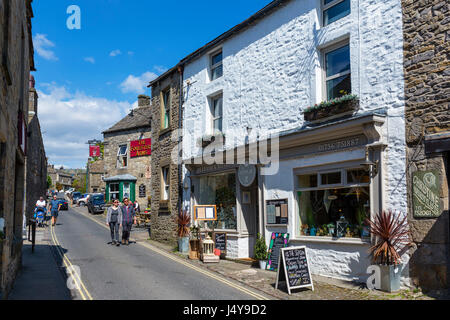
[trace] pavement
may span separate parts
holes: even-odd
[[[180,260],[196,269],[215,274],[232,285],[236,284],[249,289],[267,299],[276,300],[422,300],[449,299],[440,293],[430,294],[425,294],[418,290],[405,290],[395,293],[386,293],[374,290],[369,290],[359,284],[322,277],[313,275],[314,291],[307,289],[294,290],[290,296],[283,284],[275,290],[276,272],[262,270],[248,262],[232,260],[223,260],[215,264],[204,264],[198,260],[190,260],[187,255],[177,252],[176,248],[166,244],[150,240],[148,230],[141,228],[135,228],[132,233],[131,240],[144,245],[136,254],[140,265],[134,267],[141,269],[146,278],[155,270],[151,269],[159,266],[157,260],[163,255]],[[31,254],[31,245],[24,241],[23,258],[23,267],[8,298],[14,300],[67,300],[79,298],[75,292],[67,289],[65,272],[56,253],[56,248],[50,241],[49,228],[38,230],[35,253]],[[174,296],[164,290],[157,292],[146,292],[147,299],[190,299],[190,294],[199,294],[200,289],[196,289]],[[172,285],[171,279],[164,276],[166,266],[161,268],[155,276],[160,278],[151,285],[161,285],[166,287]],[[104,225],[105,216],[101,215],[94,216],[87,213],[87,209],[73,206],[71,209]],[[87,287],[93,291],[100,285],[94,282],[104,274],[90,271],[85,277],[92,276],[93,278],[87,280]],[[86,263],[92,263],[94,259],[90,257],[75,259],[75,264],[80,264],[85,270],[89,267]],[[219,290],[208,293],[198,299],[221,293],[235,294],[226,286]],[[138,299],[133,288],[127,297],[111,296],[111,299]],[[82,248],[72,248],[69,253],[76,254]],[[174,270],[173,274],[185,273],[186,269]],[[245,295],[239,295],[238,299],[246,299]],[[184,282],[184,288],[193,286]],[[94,299],[99,297],[100,293],[94,294]],[[108,265],[99,266],[104,270]],[[123,266],[127,261],[120,261]],[[206,280],[202,279],[199,286]],[[134,265],[139,263],[133,260]],[[114,285],[112,281],[108,285]]]

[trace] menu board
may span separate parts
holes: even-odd
[[[267,268],[267,270],[271,270],[274,271],[278,269],[279,259],[280,249],[283,248],[287,247],[289,240],[289,234],[277,233],[272,233],[271,239],[268,252],[269,254]]]
[[[277,273],[276,288],[277,290],[279,282],[286,282],[288,293],[291,294],[291,290],[294,289],[310,287],[313,291],[314,289],[312,278],[310,273],[307,249],[304,245],[303,247],[296,247],[282,248],[279,257],[279,263],[280,265]]]
[[[269,224],[288,224],[288,199],[282,199],[280,200],[270,200],[266,201],[266,218],[267,216],[266,223]]]
[[[214,204],[210,206],[195,206],[194,208],[195,216],[195,220],[202,221],[213,221],[217,220],[217,208]]]
[[[224,255],[225,255],[226,251],[227,238],[227,234],[225,233],[214,232],[214,237],[215,249],[219,249],[221,252],[221,256]]]

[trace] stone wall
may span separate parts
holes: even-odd
[[[0,262],[0,299],[6,297],[12,286],[17,273],[21,265],[22,233],[24,202],[24,195],[25,157],[19,146],[18,123],[18,114],[28,115],[28,105],[29,79],[30,69],[34,69],[32,42],[30,29],[32,12],[31,7],[31,1],[0,1],[0,150],[0,219],[4,220],[5,239],[0,244],[3,248]]]
[[[448,1],[442,0],[403,0],[404,44],[404,59],[406,110],[407,170],[409,220],[414,244],[410,261],[410,273],[414,285],[427,289],[449,288],[449,211],[448,184],[449,168],[446,164],[447,159],[445,153],[426,154],[424,142],[427,136],[450,132],[450,64],[449,55],[450,5]],[[439,194],[442,211],[441,217],[432,219],[414,218],[412,177],[416,171],[438,170],[440,178],[439,184],[440,188]]]
[[[89,192],[92,193],[96,192],[101,193],[105,192],[106,184],[102,178],[105,174],[104,164],[104,160],[97,160],[96,162],[89,164]]]
[[[151,231],[151,236],[153,240],[171,243],[175,243],[177,238],[176,233],[176,229],[175,218],[179,210],[179,199],[180,189],[179,166],[171,160],[172,151],[177,149],[177,138],[173,141],[172,136],[177,134],[176,130],[179,126],[179,101],[180,103],[179,86],[180,76],[178,72],[174,71],[173,72],[163,79],[162,79],[152,87],[152,134],[153,138],[152,171],[152,180]],[[161,91],[170,87],[171,93],[170,120],[169,130],[161,130]],[[170,200],[167,202],[162,201],[161,192],[161,183],[162,167],[170,166]]]

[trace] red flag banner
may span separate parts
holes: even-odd
[[[100,146],[90,146],[90,157],[100,157],[100,155],[101,157]]]
[[[142,139],[144,140],[131,141],[130,144],[130,158],[140,157],[145,156],[151,156],[151,139]]]

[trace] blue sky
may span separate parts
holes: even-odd
[[[108,0],[34,0],[33,4],[34,16],[32,29],[35,49],[36,85],[39,95],[39,114],[49,163],[75,168],[84,167],[88,157],[87,139],[102,138],[101,132],[120,120],[136,103],[137,95],[150,93],[145,84],[175,64],[184,57],[255,13],[272,1],[264,0],[240,1],[236,0],[220,1],[198,0],[194,1]],[[69,30],[66,25],[68,17],[67,8],[75,3],[81,10],[81,30]]]

